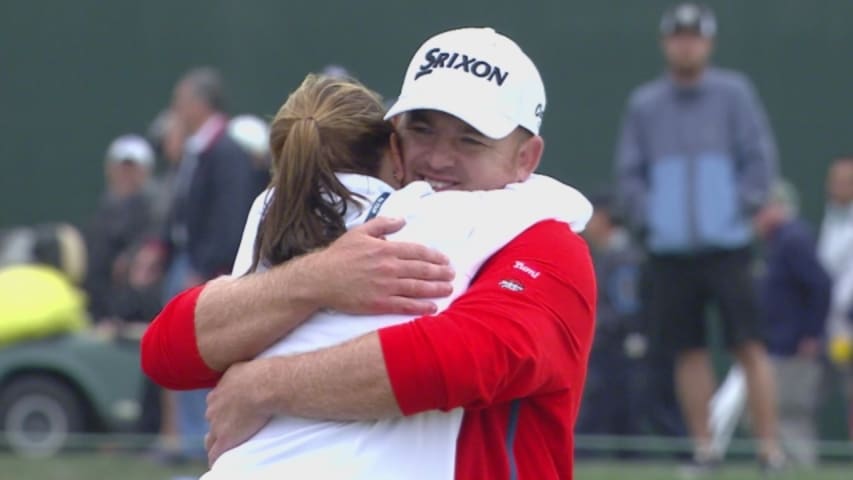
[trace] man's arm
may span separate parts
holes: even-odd
[[[272,415],[280,414],[323,419],[348,420],[374,419],[435,409],[478,408],[536,394],[578,388],[592,338],[595,297],[594,276],[585,243],[564,225],[546,221],[523,234],[489,261],[473,284],[446,312],[384,329],[335,347],[290,357],[272,357],[245,363],[229,370],[208,399],[208,415],[211,422],[211,458],[245,440]],[[517,261],[522,261],[529,271],[517,269]]]
[[[776,144],[768,118],[761,101],[752,84],[743,76],[741,85],[735,97],[734,114],[734,132],[737,158],[739,167],[738,178],[739,196],[745,213],[752,215],[764,204],[771,186],[777,175],[778,165],[778,154]]]
[[[638,108],[635,104],[636,100],[632,97],[628,104],[624,116],[616,150],[615,167],[616,183],[620,197],[618,201],[619,207],[627,217],[630,226],[635,232],[640,233],[646,228],[646,208],[648,191],[647,166],[641,139],[641,128]]]
[[[802,321],[806,323],[804,327],[804,334],[811,339],[818,339],[824,336],[825,322],[830,310],[832,281],[818,260],[815,247],[814,240],[804,232],[792,240],[788,253],[784,258],[790,263],[791,271],[797,275],[799,284],[801,285],[808,314]]]
[[[186,389],[207,387],[219,377],[216,373],[237,362],[251,359],[292,330],[319,308],[327,307],[350,313],[403,313],[416,315],[434,312],[435,305],[426,299],[446,296],[450,293],[453,274],[444,256],[421,245],[386,241],[380,238],[402,228],[403,220],[380,217],[345,234],[325,250],[300,257],[263,273],[217,279],[200,288],[184,292],[169,303],[151,325],[143,338],[141,350],[143,369],[156,382],[169,388]]]

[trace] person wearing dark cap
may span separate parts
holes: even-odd
[[[656,346],[676,354],[676,382],[679,398],[695,447],[695,466],[703,470],[715,463],[708,423],[709,403],[714,387],[704,315],[710,304],[720,312],[726,344],[745,368],[755,433],[760,442],[759,459],[763,466],[777,467],[783,462],[778,443],[772,366],[764,346],[750,268],[752,261],[752,218],[764,203],[777,170],[777,151],[767,116],[755,89],[743,73],[709,66],[718,22],[709,7],[684,2],[665,11],[660,24],[661,44],[668,68],[664,75],[636,89],[629,98],[616,153],[616,176],[626,218],[649,252],[647,303]]]

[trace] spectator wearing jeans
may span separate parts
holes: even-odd
[[[814,236],[809,226],[799,219],[797,194],[791,185],[780,181],[773,188],[770,199],[755,218],[756,230],[764,242],[764,268],[759,283],[761,312],[767,334],[767,348],[773,359],[776,374],[780,423],[780,437],[790,457],[803,466],[814,466],[817,462],[817,442],[815,417],[821,373],[820,358],[825,319],[829,310],[831,286],[830,278],[818,261]]]
[[[710,304],[719,308],[726,344],[745,368],[756,437],[761,441],[759,458],[763,466],[779,467],[782,458],[776,437],[775,390],[772,366],[762,342],[751,272],[752,215],[763,205],[776,171],[776,148],[766,115],[754,88],[742,73],[708,66],[716,31],[715,17],[708,7],[685,2],[666,11],[660,25],[662,47],[669,67],[667,73],[635,90],[628,101],[615,158],[618,184],[628,221],[644,242],[650,256],[645,297],[657,344],[675,355],[677,392],[694,445],[694,464],[689,468],[706,470],[715,463],[709,427],[709,403],[715,384],[707,344],[705,313]]]
[[[183,152],[174,181],[174,195],[171,212],[166,225],[170,260],[164,282],[165,299],[169,299],[182,290],[199,284],[216,276],[230,271],[241,239],[243,225],[255,196],[259,193],[249,155],[227,133],[228,120],[224,112],[225,103],[223,82],[215,69],[199,68],[190,71],[179,80],[174,90],[171,109],[180,130],[187,134]],[[185,455],[202,460],[206,458],[202,439],[208,428],[204,417],[207,389],[178,393],[177,404],[177,417]]]

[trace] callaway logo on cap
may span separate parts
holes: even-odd
[[[409,65],[399,97],[386,115],[386,119],[411,110],[436,110],[455,116],[487,136],[496,139],[504,138],[519,126],[537,135],[544,115],[546,102],[543,82],[535,65],[515,42],[489,28],[464,28],[441,33],[427,40],[415,54]]]

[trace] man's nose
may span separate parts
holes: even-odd
[[[439,171],[451,168],[454,164],[454,153],[451,145],[446,142],[439,141],[434,144],[428,153],[427,164],[432,170]]]

